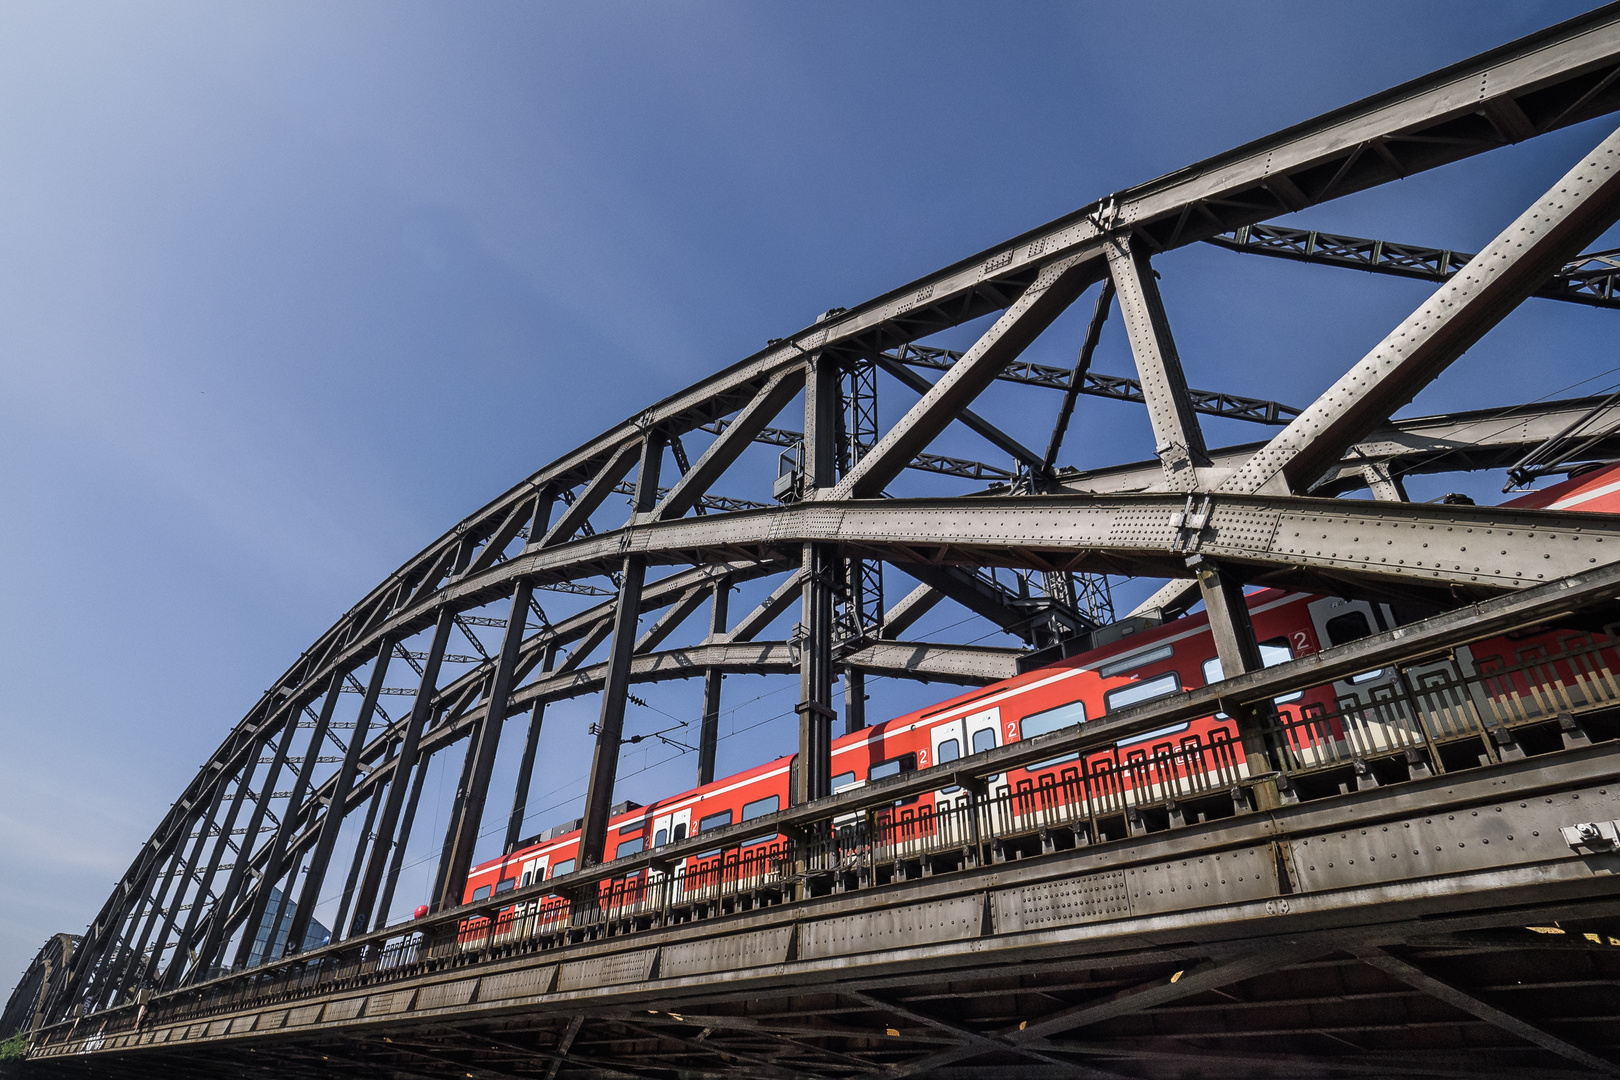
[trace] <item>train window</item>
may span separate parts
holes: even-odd
[[[1168,672],[1163,674],[1142,680],[1107,692],[1104,697],[1106,711],[1111,712],[1124,707],[1157,699],[1181,692],[1179,676],[1174,672]]]
[[[1024,739],[1084,723],[1087,718],[1083,701],[1075,701],[1062,706],[1024,717],[1019,724],[1020,738]],[[1026,770],[1031,771],[1078,759],[1079,753],[1073,753],[1025,766]]]
[[[1171,658],[1173,654],[1173,646],[1163,645],[1155,648],[1131,654],[1101,665],[1097,672],[1100,677],[1110,677],[1134,670],[1148,664]]]
[[[844,788],[851,786],[855,783],[855,774],[852,770],[838,775],[831,778],[830,785],[830,790],[834,793],[836,793]]]
[[[672,836],[672,840],[676,842],[680,841],[686,838],[688,830],[687,823],[681,822],[675,824]]]
[[[645,822],[629,824],[620,827],[619,834],[621,838],[626,838],[643,834],[645,826]]]
[[[780,795],[771,795],[748,803],[743,806],[740,820],[746,821],[777,812],[780,808]],[[778,834],[770,833],[747,838],[740,844],[744,847],[766,841],[774,840]]]
[[[1020,722],[1020,737],[1026,739],[1034,736],[1085,722],[1086,714],[1084,701],[1076,701],[1061,706],[1025,717]]]
[[[573,872],[575,865],[575,859],[567,859],[560,861],[553,866],[551,872],[551,877],[554,878],[564,876]]]
[[[511,891],[517,887],[517,878],[507,878],[500,881],[495,889],[495,894],[499,894]]]
[[[1353,610],[1327,620],[1324,626],[1331,645],[1337,646],[1372,635],[1373,631],[1365,612]],[[1348,681],[1352,683],[1363,683],[1377,679],[1384,674],[1383,668],[1352,676]]]
[[[971,746],[971,753],[976,754],[981,753],[996,747],[996,728],[982,728],[972,733]],[[1000,773],[987,778],[989,783],[995,783],[1000,779]]]
[[[1292,660],[1292,653],[1284,639],[1280,638],[1258,644],[1263,666],[1267,668]],[[1206,686],[1223,680],[1224,674],[1218,656],[1205,661],[1202,666],[1202,673]],[[1304,691],[1302,690],[1273,699],[1276,704],[1283,704],[1299,700],[1303,697]]]
[[[533,879],[533,871],[525,871],[522,876],[521,887],[527,887]]]
[[[893,759],[876,764],[869,771],[869,779],[874,781],[908,772],[915,771],[917,767],[915,753],[908,753]]]
[[[776,812],[780,809],[780,797],[776,794],[744,804],[742,809],[741,820],[745,821]]]
[[[1353,610],[1327,620],[1324,626],[1331,645],[1337,646],[1372,635],[1373,631],[1365,613],[1359,610]]]
[[[731,824],[732,820],[732,810],[726,810],[721,812],[702,817],[699,821],[696,832],[706,832],[713,829]]]
[[[644,838],[638,836],[632,839],[621,841],[616,848],[614,858],[622,858],[628,855],[638,853],[643,850]]]
[[[472,895],[472,900],[477,901],[487,898],[491,892],[491,885],[483,885],[476,888]]]
[[[935,764],[942,764],[946,762],[956,760],[961,757],[959,740],[953,738],[942,741],[937,748],[935,756]],[[941,789],[942,794],[952,794],[959,790],[958,786],[952,785]]]
[[[653,840],[653,848],[662,847],[667,841],[668,835],[668,829],[658,829],[655,833]]]

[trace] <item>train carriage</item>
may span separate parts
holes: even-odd
[[[937,857],[1006,857],[1030,849],[1114,839],[1142,829],[1227,814],[1249,771],[1234,720],[1220,712],[1077,754],[1069,754],[989,777],[980,799],[952,786],[836,822],[823,868],[845,872],[884,863],[904,875],[908,864]],[[1459,648],[1443,659],[1366,673],[1280,697],[1265,712],[1276,762],[1292,773],[1397,759],[1408,752],[1440,752],[1526,718],[1555,716],[1560,702],[1592,693],[1620,698],[1620,658],[1581,631],[1540,628]],[[893,775],[943,764],[1223,679],[1206,616],[1197,614],[1122,635],[1119,640],[839,738],[832,745],[832,789],[836,794]],[[612,860],[776,812],[788,803],[792,757],[783,757],[646,806],[622,803],[611,816],[605,855]],[[612,917],[639,917],[662,907],[710,903],[721,895],[779,887],[786,845],[775,834],[766,834],[603,884],[600,899]],[[1264,664],[1272,665],[1393,628],[1411,616],[1388,604],[1265,588],[1245,597]],[[562,825],[471,871],[463,902],[480,902],[573,872],[579,857],[579,822]],[[1620,511],[1620,467],[1607,465],[1507,504],[1600,513]],[[567,904],[554,896],[507,907],[499,919],[522,932],[567,920]],[[992,836],[1001,848],[985,851],[981,838]]]

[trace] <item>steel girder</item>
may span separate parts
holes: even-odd
[[[1591,397],[1391,421],[1356,444],[1313,488],[1311,493],[1330,497],[1367,487],[1366,466],[1376,464],[1399,476],[1506,468],[1528,451],[1553,439],[1572,424],[1602,405],[1588,429],[1601,432],[1620,424],[1620,403],[1604,406],[1605,397]],[[1059,471],[1051,488],[1074,493],[1117,494],[1151,491],[1159,484],[1162,470],[1157,460],[1084,470]],[[1266,445],[1256,442],[1210,450],[1213,469],[1234,470]],[[1620,459],[1620,433],[1610,433],[1584,450],[1581,462]]]
[[[1184,577],[1191,554],[1219,559],[1249,579],[1368,594],[1418,591],[1450,603],[1549,581],[1619,558],[1620,520],[1490,508],[1354,502],[1213,489],[1257,460],[1265,446],[1202,452],[1196,414],[1232,415],[1276,423],[1296,410],[1187,387],[1174,369],[1168,314],[1152,292],[1149,258],[1289,212],[1620,109],[1620,7],[1610,6],[1103,200],[867,302],[828,316],[632,417],[547,466],[461,522],[373,589],[300,657],[235,727],[164,818],[90,926],[49,1016],[109,1004],[156,980],[171,986],[215,969],[238,930],[269,912],[296,952],[323,887],[317,879],[288,901],[299,873],[322,879],[349,814],[366,808],[362,840],[353,857],[338,935],[389,915],[371,907],[391,857],[395,875],[416,802],[401,787],[435,753],[471,734],[458,836],[440,864],[464,863],[501,719],[566,696],[715,671],[788,671],[822,641],[752,642],[793,600],[804,546],[921,570],[927,582],[890,611],[892,627],[841,652],[838,663],[857,670],[972,683],[1011,672],[1017,650],[891,640],[944,592],[972,600],[1001,627],[1012,624],[943,573],[957,567]],[[1014,459],[1005,469],[929,453],[928,446],[991,383],[1007,380],[1070,390],[1147,402],[1192,452],[1167,482],[1164,463],[1049,475],[1032,450],[1045,431],[1003,432],[974,417],[969,425]],[[1558,427],[1578,403],[1387,424],[1399,396],[1422,384],[1429,363],[1382,400],[1367,399],[1331,439],[1299,436],[1325,404],[1299,411],[1285,434],[1293,486],[1331,495],[1369,481],[1369,461],[1396,472],[1497,466]],[[803,428],[815,439],[812,490],[788,484],[785,507],[716,494],[709,488],[746,470],[750,443],[794,444],[804,436],[767,426],[814,380],[821,395],[837,372],[890,351],[894,362],[941,369],[918,403],[859,453],[824,401]],[[1120,290],[1144,377],[1107,384],[1019,366],[1018,353],[1091,283],[1109,277]],[[1455,341],[1478,335],[1516,299],[1538,291],[1613,208],[1604,190],[1581,223],[1555,205],[1546,256],[1513,266],[1513,288],[1491,293],[1482,316],[1460,298]],[[775,574],[788,578],[731,631],[652,653],[708,588]],[[972,498],[884,498],[884,487],[918,461],[949,475],[1011,480]],[[1004,314],[978,345],[959,355],[911,348],[918,339],[998,311]],[[535,588],[609,597],[553,621],[532,597]],[[630,521],[607,521],[606,500],[621,491],[639,493]],[[690,463],[679,440],[700,431],[718,436]],[[637,651],[636,615],[669,610]],[[660,488],[656,474],[667,444],[682,474]],[[647,566],[678,567],[623,602]],[[333,711],[347,686],[361,690],[357,713]],[[505,646],[488,650],[476,627],[502,627]],[[445,651],[454,625],[477,655]],[[398,695],[413,699],[398,719],[387,712]],[[409,643],[437,627],[432,649]],[[407,663],[414,687],[394,685]]]

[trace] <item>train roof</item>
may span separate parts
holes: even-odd
[[[1583,471],[1547,488],[1531,492],[1502,504],[1511,507],[1605,513],[1620,513],[1620,464],[1613,464]]]

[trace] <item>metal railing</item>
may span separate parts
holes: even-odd
[[[95,1036],[108,1037],[144,1024],[181,1022],[255,1006],[268,1006],[531,952],[928,874],[1112,840],[1248,811],[1247,789],[1275,775],[1288,798],[1309,797],[1312,778],[1339,779],[1315,789],[1317,795],[1351,790],[1371,764],[1388,763],[1402,777],[1503,760],[1529,752],[1557,750],[1590,741],[1580,719],[1620,706],[1620,624],[1595,632],[1569,632],[1516,647],[1494,638],[1491,644],[1362,671],[1284,703],[1250,705],[1265,740],[1271,773],[1251,775],[1233,717],[1216,713],[1213,724],[1183,724],[1149,738],[1088,743],[1061,757],[969,781],[895,799],[876,790],[854,814],[841,808],[793,833],[733,840],[709,851],[577,886],[569,895],[543,895],[535,888],[510,894],[505,903],[419,927],[404,923],[360,942],[271,967],[239,973],[140,1008],[122,1006],[95,1017]],[[45,1043],[64,1040],[80,1025],[63,1024],[40,1034]]]

